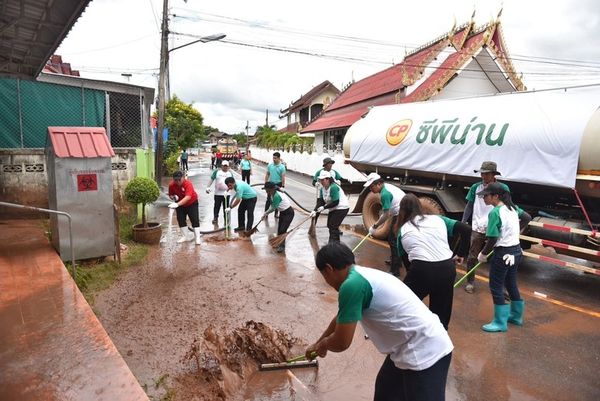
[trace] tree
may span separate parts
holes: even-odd
[[[179,147],[184,149],[192,147],[199,141],[206,137],[203,128],[203,118],[200,112],[190,104],[183,103],[175,94],[172,99],[166,104],[165,125],[169,130],[169,137],[175,141]]]
[[[237,134],[232,135],[234,136],[232,137],[236,140],[239,147],[245,147],[247,142],[247,138],[245,133],[243,132],[241,132]]]

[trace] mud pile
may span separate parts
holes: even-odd
[[[212,324],[206,328],[201,339],[196,338],[181,361],[188,365],[188,372],[175,379],[181,384],[181,389],[177,391],[177,399],[196,400],[225,400],[240,390],[249,376],[258,370],[259,365],[263,363],[282,362],[288,358],[291,348],[298,343],[297,339],[280,330],[274,329],[260,322],[250,321],[246,322],[243,326],[225,334],[220,334]]]

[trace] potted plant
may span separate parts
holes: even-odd
[[[158,244],[161,237],[161,230],[160,223],[146,221],[146,204],[151,203],[157,200],[160,194],[158,185],[152,179],[145,177],[136,177],[128,183],[125,189],[125,197],[127,201],[136,205],[142,204],[142,223],[133,226],[133,239],[138,242],[149,244]]]

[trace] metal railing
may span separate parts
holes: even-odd
[[[69,239],[71,255],[72,270],[72,274],[74,281],[76,278],[76,267],[75,263],[73,242],[72,231],[72,217],[68,213],[59,211],[29,206],[23,205],[4,202],[0,202],[0,206],[31,210],[45,212],[65,216],[68,218],[69,228]]]

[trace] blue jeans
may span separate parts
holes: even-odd
[[[521,300],[520,294],[517,285],[516,279],[518,267],[522,258],[522,249],[519,245],[508,247],[495,247],[490,263],[489,282],[489,286],[493,299],[494,305],[505,305],[503,290],[505,286],[512,302]],[[503,259],[504,255],[514,255],[514,266],[507,266]]]

